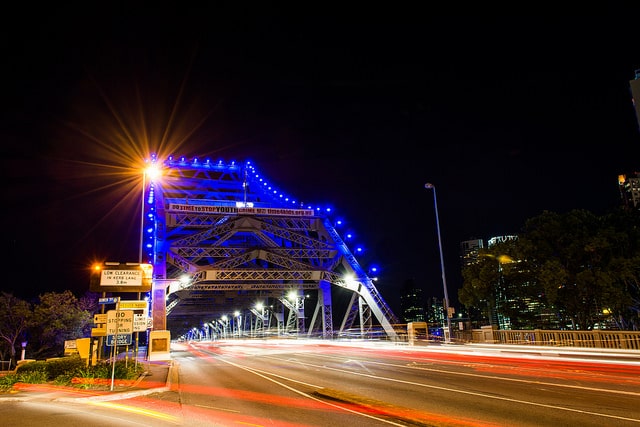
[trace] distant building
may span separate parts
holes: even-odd
[[[404,283],[403,291],[400,297],[402,315],[404,322],[425,322],[425,302],[422,288],[416,286],[412,279]]]
[[[618,182],[621,199],[623,207],[630,209],[636,209],[640,208],[640,172],[635,172],[633,176],[628,176],[623,174],[618,176]]]
[[[499,329],[506,330],[511,329],[511,320],[509,317],[502,314],[500,309],[505,306],[512,304],[517,302],[511,300],[507,297],[508,293],[504,286],[503,282],[501,278],[499,283],[494,284],[495,299],[492,305],[493,309],[490,315],[490,321],[492,325],[497,325]],[[493,237],[488,240],[488,248],[502,242],[517,239],[517,236],[511,235],[507,235],[503,236],[499,236]],[[498,261],[498,268],[502,271],[502,264]]]
[[[517,239],[517,235],[506,235],[502,236],[498,236],[488,239],[488,243],[487,247],[490,247],[496,244],[507,241],[511,240],[515,240]]]
[[[636,209],[640,208],[640,172],[634,172],[633,176],[622,174],[618,176],[618,183],[622,204],[623,207],[627,209]],[[640,131],[640,68],[635,71],[635,78],[629,82],[631,95],[631,99],[636,115]]]
[[[640,129],[640,68],[635,71],[635,79],[630,81],[630,88],[632,99],[632,103],[635,109],[636,115],[637,120],[639,125],[639,131]]]
[[[464,267],[473,263],[477,261],[479,250],[483,248],[483,239],[472,239],[461,242],[460,247],[461,266]]]
[[[479,251],[484,248],[484,239],[473,239],[460,242],[460,267],[462,269],[477,262],[479,255]],[[462,320],[463,316],[468,322],[467,327],[470,327],[475,321],[475,327],[479,327],[484,325],[482,318],[482,311],[474,307],[460,307],[458,314],[458,319]]]
[[[444,308],[443,300],[439,298],[433,297],[432,298],[428,298],[426,306],[426,320],[428,324],[430,329],[437,329],[444,326],[446,322],[444,312]],[[433,330],[430,334],[434,334]]]

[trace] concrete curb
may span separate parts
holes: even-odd
[[[64,397],[58,398],[53,400],[60,401],[109,401],[126,399],[136,397],[143,396],[155,393],[161,393],[171,391],[172,385],[172,380],[174,363],[172,361],[168,363],[167,379],[164,386],[151,388],[140,388],[135,390],[123,391],[115,391],[110,394],[99,395],[86,397],[78,397],[74,398]],[[140,387],[140,383],[144,382],[145,377],[150,375],[141,375],[140,378],[130,387],[133,388]]]

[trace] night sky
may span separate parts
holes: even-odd
[[[433,194],[423,186],[428,182],[436,186],[449,296],[454,303],[460,286],[459,245],[462,240],[518,233],[526,220],[546,210],[560,212],[584,208],[600,214],[620,203],[616,176],[640,170],[640,134],[628,84],[640,67],[639,27],[628,10],[579,16],[496,16],[489,18],[434,15],[418,9],[303,9],[254,6],[245,8],[73,11],[53,8],[38,18],[17,17],[15,26],[3,28],[2,178],[4,199],[2,213],[5,274],[0,289],[23,297],[68,289],[81,296],[88,288],[88,268],[94,260],[137,262],[139,231],[139,174],[142,161],[150,152],[251,162],[271,181],[304,203],[331,204],[347,221],[366,251],[360,262],[382,267],[376,287],[398,314],[398,291],[410,279],[429,296],[443,297]]]

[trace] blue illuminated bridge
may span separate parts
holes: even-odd
[[[145,178],[142,235],[143,246],[142,261],[153,265],[152,317],[154,329],[169,329],[173,338],[187,334],[236,335],[263,334],[302,335],[331,338],[345,334],[368,336],[376,332],[395,338],[398,321],[335,227],[330,212],[304,206],[279,191],[248,162],[243,164],[187,158],[169,158],[161,162],[158,158],[150,161],[162,171],[161,178]]]

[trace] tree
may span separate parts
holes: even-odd
[[[99,304],[100,293],[96,292],[87,291],[78,301],[78,308],[81,310],[86,311],[93,314],[100,312],[101,307]],[[87,337],[91,336],[91,331],[94,325],[92,322],[85,325],[82,334],[83,337]]]
[[[640,330],[640,255],[630,259],[624,259],[616,258],[612,263],[612,268],[616,277],[619,279],[618,286],[611,292],[608,299],[609,303],[605,309],[611,314],[611,320],[615,328],[623,330]]]
[[[632,302],[630,289],[624,285],[637,282],[637,271],[631,270],[625,260],[636,258],[640,246],[639,213],[615,210],[601,217],[584,210],[574,210],[562,215],[547,212],[527,222],[520,240],[527,257],[536,261],[537,267],[535,274],[543,283],[549,303],[557,307],[564,320],[563,324],[578,329],[591,329],[601,326],[613,309],[619,317]]]
[[[604,252],[608,242],[599,235],[602,228],[601,219],[591,212],[583,210],[574,210],[564,214],[546,212],[527,221],[520,237],[521,253],[533,268],[532,272],[542,283],[548,304],[555,306],[561,318],[561,328],[570,325],[575,329],[592,329],[597,320],[594,315],[601,302],[601,286],[605,286],[606,276],[602,274],[605,264]]]
[[[474,307],[480,310],[482,318],[478,319],[484,322],[491,323],[495,309],[496,291],[495,287],[499,280],[499,273],[493,253],[487,249],[481,249],[477,261],[467,266],[462,270],[463,282],[463,286],[459,291],[458,298],[461,303],[468,307]]]
[[[16,362],[16,344],[24,339],[32,314],[31,307],[29,303],[16,297],[9,293],[2,292],[0,296],[0,339],[2,339],[2,346],[3,352],[8,349],[11,365],[14,366]]]
[[[612,277],[612,286],[606,289],[604,310],[610,313],[613,326],[623,330],[640,330],[640,214],[638,210],[631,210],[621,209],[603,217],[610,240],[616,243],[612,245],[611,258],[609,266],[609,273]]]
[[[33,341],[35,350],[33,350],[34,356],[41,358],[60,356],[64,353],[64,341],[85,337],[88,326],[93,320],[93,314],[87,310],[81,309],[79,301],[71,291],[67,290],[61,293],[50,292],[39,296],[39,302],[35,306],[32,321],[30,325],[30,341]]]
[[[463,286],[459,293],[459,299],[464,304],[482,308],[496,315],[509,318],[513,327],[547,327],[555,322],[562,328],[591,329],[604,326],[608,320],[614,326],[626,329],[638,329],[640,306],[640,212],[615,210],[601,217],[585,210],[574,210],[564,214],[548,212],[527,220],[517,239],[496,245],[482,251],[477,262],[463,269]],[[513,262],[499,262],[502,255],[508,255]]]

